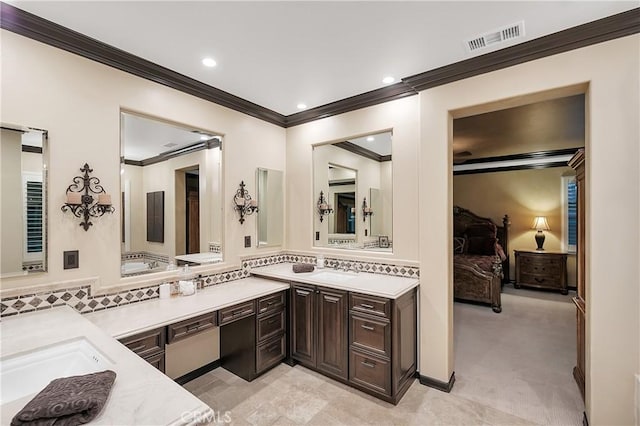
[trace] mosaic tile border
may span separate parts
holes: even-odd
[[[159,283],[148,286],[106,294],[91,295],[91,285],[86,285],[64,289],[51,290],[30,294],[20,295],[0,300],[0,317],[6,317],[24,313],[47,309],[66,304],[82,314],[153,299],[159,298]],[[260,256],[244,259],[240,268],[198,277],[202,282],[203,288],[248,277],[252,268],[282,263],[316,263],[316,255],[304,255],[286,252],[267,256]],[[338,268],[358,269],[365,272],[413,278],[419,278],[419,267],[397,265],[381,262],[373,262],[325,257],[325,265],[330,268],[337,264]]]

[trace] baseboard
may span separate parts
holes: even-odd
[[[444,382],[425,376],[419,374],[419,372],[416,372],[416,376],[419,380],[419,383],[426,386],[434,388],[441,391],[449,393],[451,390],[455,382],[455,372],[452,373],[448,382]]]
[[[214,361],[175,379],[173,380],[180,385],[183,385],[194,379],[211,371],[221,366],[221,360],[219,359]]]
[[[583,412],[583,426],[589,426],[589,423],[586,412]]]

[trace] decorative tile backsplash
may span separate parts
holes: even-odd
[[[86,313],[153,299],[159,298],[159,283],[149,286],[92,296],[90,285],[58,290],[50,290],[32,294],[28,294],[5,298],[0,301],[0,318],[39,310],[49,309],[56,306],[67,304],[81,313]],[[241,268],[233,270],[202,276],[204,287],[215,285],[248,277],[251,269],[259,267],[282,263],[316,263],[316,257],[291,253],[280,253],[274,255],[249,258],[242,261]],[[366,272],[414,278],[419,278],[419,267],[396,265],[388,263],[341,259],[325,257],[325,266],[330,267],[357,269]]]

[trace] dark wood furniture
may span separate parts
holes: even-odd
[[[586,299],[585,260],[585,151],[581,148],[572,158],[568,163],[576,172],[577,200],[577,245],[576,249],[577,259],[577,286],[576,296],[572,299],[576,307],[577,337],[577,358],[576,365],[573,370],[573,375],[581,392],[583,399],[585,398],[585,355],[586,351],[585,342],[585,316],[587,304]]]
[[[566,253],[541,251],[535,251],[515,250],[516,280],[514,288],[529,287],[552,290],[558,290],[563,294],[568,294],[567,279]]]
[[[454,233],[454,239],[464,239],[464,245],[459,253],[454,253],[454,298],[459,301],[468,301],[489,304],[495,313],[500,313],[502,309],[501,304],[501,296],[502,284],[509,281],[508,230],[509,220],[508,215],[504,215],[501,226],[496,225],[491,219],[479,216],[468,210],[455,205],[453,211]],[[503,252],[496,245],[494,250],[483,255],[472,255],[467,252],[468,240],[475,237],[468,238],[472,229],[483,228],[495,230],[491,237],[496,239]],[[505,259],[499,258],[501,253]]]
[[[347,379],[348,375],[347,363],[348,351],[347,327],[348,295],[346,291],[332,289],[303,284],[293,283],[292,288],[292,318],[293,324],[292,349],[291,353],[292,357],[303,365],[317,370],[332,377]]]
[[[297,283],[292,283],[291,302],[292,358],[301,364],[386,401],[396,404],[410,386],[416,372],[417,354],[417,311],[416,290],[412,289],[396,300]]]
[[[165,326],[157,329],[151,330],[118,340],[129,349],[141,357],[162,372],[165,373],[165,354],[166,332]]]
[[[239,304],[219,310],[220,336],[220,357],[221,365],[226,369],[247,381],[251,381],[283,360],[286,355],[286,293],[284,291]]]

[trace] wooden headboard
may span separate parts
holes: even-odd
[[[505,273],[505,279],[508,280],[509,274],[509,257],[508,236],[509,218],[507,214],[505,214],[502,220],[502,226],[498,225],[489,218],[481,217],[472,212],[471,211],[458,206],[453,206],[454,232],[454,237],[461,237],[465,234],[467,227],[473,224],[484,223],[490,223],[497,227],[497,238],[505,253],[507,260],[503,264],[503,269]]]

